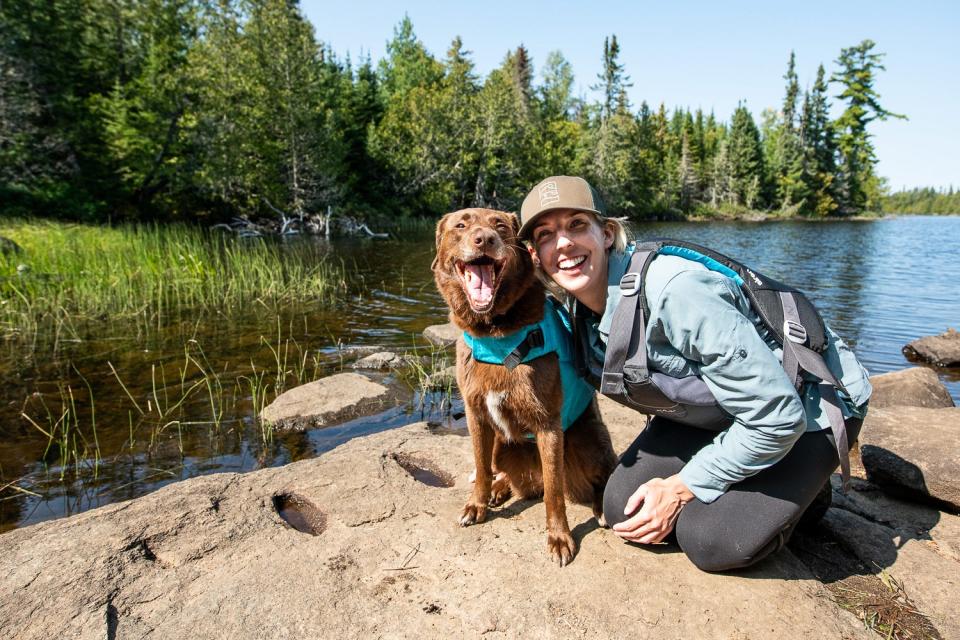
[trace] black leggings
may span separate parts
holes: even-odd
[[[695,565],[704,571],[719,571],[749,566],[781,548],[789,539],[797,522],[838,465],[838,457],[832,436],[828,430],[803,433],[785,457],[772,466],[732,486],[714,502],[707,504],[694,499],[681,510],[675,528],[677,544]],[[622,455],[606,486],[604,497],[604,516],[609,526],[628,519],[622,512],[628,499],[640,485],[653,478],[665,478],[678,473],[691,457],[715,438],[718,433],[681,424],[656,416]],[[853,418],[846,423],[849,443],[856,441],[862,422]]]

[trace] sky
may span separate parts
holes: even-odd
[[[728,123],[738,103],[743,100],[758,122],[763,108],[781,106],[785,87],[784,75],[791,50],[795,52],[801,89],[812,85],[821,62],[830,75],[842,48],[854,46],[869,38],[878,44],[873,51],[887,54],[874,86],[883,108],[910,118],[874,122],[869,127],[879,160],[878,170],[894,190],[919,186],[960,187],[960,123],[953,109],[960,106],[960,2],[904,0],[898,2],[849,0],[789,2],[688,1],[671,3],[637,1],[629,3],[518,1],[402,2],[301,0],[304,12],[314,26],[317,37],[341,56],[349,54],[355,62],[369,55],[375,62],[385,56],[387,43],[404,14],[409,15],[417,36],[435,57],[442,59],[453,37],[460,35],[481,76],[500,65],[508,51],[522,44],[529,49],[537,77],[549,52],[559,49],[574,68],[576,92],[591,100],[597,96],[591,89],[600,70],[604,38],[616,34],[621,50],[620,60],[633,84],[628,93],[635,110],[644,99],[655,109],[662,102],[669,108],[701,108]],[[839,93],[838,85],[830,85],[831,97]],[[833,98],[835,116],[841,105]]]

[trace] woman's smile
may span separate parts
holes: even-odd
[[[561,259],[558,263],[558,268],[565,271],[571,271],[581,266],[587,260],[587,256],[582,255],[577,257]]]

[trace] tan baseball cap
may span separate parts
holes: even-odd
[[[532,189],[523,201],[520,212],[521,227],[518,235],[522,239],[526,239],[532,229],[534,221],[545,213],[556,210],[569,209],[589,212],[603,217],[604,206],[599,195],[583,178],[570,176],[552,176],[543,180]]]

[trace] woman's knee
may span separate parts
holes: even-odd
[[[625,520],[624,509],[631,493],[637,489],[636,485],[631,488],[631,484],[627,479],[622,466],[618,465],[608,480],[604,490],[603,499],[603,515],[607,526],[612,526]]]
[[[785,542],[785,532],[778,532],[771,537],[759,540],[749,540],[732,535],[723,535],[705,528],[679,526],[676,531],[677,541],[681,549],[694,565],[705,572],[717,572],[748,567],[758,562],[781,548]]]

